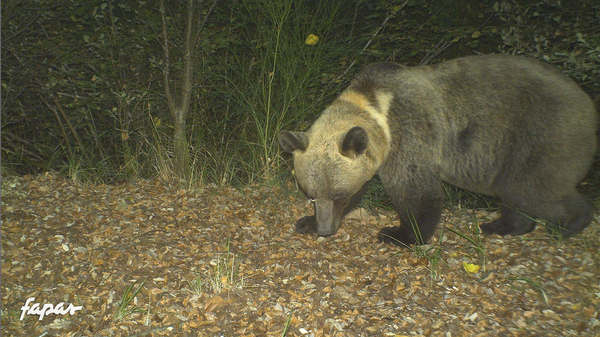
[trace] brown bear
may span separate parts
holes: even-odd
[[[302,190],[314,202],[315,215],[302,218],[296,224],[297,233],[315,232],[322,236],[333,235],[338,229],[344,216],[359,203],[369,181],[377,173],[400,219],[400,226],[383,228],[379,235],[380,241],[406,245],[425,243],[432,235],[440,219],[444,198],[442,181],[470,191],[499,198],[501,202],[501,218],[480,227],[484,234],[519,235],[534,230],[534,216],[543,219],[556,228],[552,230],[566,237],[582,231],[593,219],[593,204],[576,189],[590,168],[597,149],[598,116],[591,99],[575,82],[550,65],[530,58],[502,55],[463,57],[432,66],[407,67],[389,62],[370,64],[353,80],[348,88],[324,111],[307,132],[280,132],[280,145],[287,152],[293,154],[295,176]]]

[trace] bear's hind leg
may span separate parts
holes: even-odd
[[[551,209],[556,210],[562,210],[561,215],[549,214],[546,218],[543,215],[539,216],[549,221],[547,228],[550,235],[558,235],[564,238],[572,236],[583,231],[592,220],[594,215],[594,210],[593,205],[589,199],[577,191],[574,191],[572,194],[564,198],[561,204]]]
[[[539,200],[526,203],[519,203],[523,207],[511,207],[507,205],[501,206],[501,217],[494,221],[480,226],[482,233],[487,235],[491,234],[508,235],[519,235],[527,233],[531,231],[535,228],[535,222],[531,217],[535,217],[548,222],[547,229],[550,234],[565,238],[576,234],[582,231],[590,223],[593,218],[593,206],[590,200],[575,190],[573,192],[564,197],[547,197],[553,201],[543,201]]]

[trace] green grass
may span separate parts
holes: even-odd
[[[420,230],[412,212],[409,212],[411,226],[415,234],[416,244],[410,247],[417,256],[425,258],[428,262],[431,282],[438,280],[440,263],[446,263],[441,257],[443,250],[440,245],[442,241],[444,227],[442,225],[441,229],[439,239],[436,243],[426,244],[423,239]]]
[[[538,225],[543,226],[546,230],[549,239],[555,246],[559,246],[563,244],[564,242],[564,238],[562,229],[556,225],[549,223],[549,222],[538,219],[534,219],[534,220],[537,226]]]
[[[196,271],[192,280],[186,280],[189,291],[196,295],[200,295],[207,290],[211,291],[215,294],[220,294],[227,290],[237,288],[243,288],[245,285],[245,278],[239,274],[238,268],[239,266],[239,257],[230,251],[230,243],[228,240],[226,247],[226,252],[222,253],[216,253],[214,259],[209,262],[210,268],[204,273]]]
[[[446,228],[451,232],[462,238],[470,244],[470,245],[464,249],[474,251],[480,261],[483,270],[481,271],[485,272],[486,270],[487,259],[486,255],[485,246],[482,240],[482,235],[479,228],[479,223],[477,217],[473,216],[475,223],[473,227],[473,232],[470,234],[466,234],[457,230],[450,228]],[[461,215],[461,219],[463,218]]]
[[[339,12],[341,1],[328,1],[319,6],[314,6],[305,1],[275,0],[273,1],[259,1],[243,8],[247,26],[264,27],[255,32],[248,31],[248,40],[256,45],[233,46],[229,53],[232,66],[230,70],[232,76],[229,82],[228,94],[237,105],[233,108],[243,115],[248,121],[239,131],[247,137],[246,142],[238,144],[238,153],[242,153],[248,157],[247,166],[242,168],[246,172],[249,182],[264,181],[272,181],[277,171],[281,169],[283,163],[278,142],[279,131],[290,128],[295,129],[312,115],[317,115],[323,107],[326,100],[335,92],[336,86],[322,86],[321,82],[323,70],[332,68],[327,61],[335,56],[336,44],[342,43],[327,37],[336,32],[335,19]],[[309,45],[304,42],[309,34],[314,34],[320,37],[320,41],[314,45]],[[321,87],[319,96],[315,96],[315,89]]]
[[[146,312],[145,310],[130,304],[134,301],[134,299],[141,290],[147,281],[146,278],[134,291],[137,281],[126,287],[126,288],[117,307],[113,320],[122,321],[126,317],[134,313]]]
[[[228,251],[225,253],[217,254],[215,259],[210,262],[212,268],[207,281],[210,288],[215,294],[219,294],[228,289],[237,288],[243,288],[245,284],[244,277],[238,275],[238,270],[239,262],[236,255]]]
[[[443,183],[443,186],[446,197],[445,198],[445,208],[450,208],[459,205],[459,204],[464,207],[474,209],[498,209],[499,207],[496,200],[492,198],[486,197],[454,186],[449,184]]]
[[[282,333],[281,337],[285,337],[287,334],[290,328],[293,316],[293,312],[290,312],[286,321],[286,324]]]
[[[231,24],[235,29],[235,37],[230,37],[219,51],[219,72],[213,73],[209,67],[197,69],[200,77],[209,79],[206,84],[210,89],[198,90],[193,109],[204,112],[190,115],[188,123],[188,140],[190,151],[190,167],[188,175],[183,183],[188,186],[195,186],[211,183],[230,185],[264,183],[276,183],[281,176],[280,172],[287,169],[278,141],[280,130],[304,130],[309,121],[321,111],[343,84],[330,76],[341,64],[332,61],[351,54],[351,49],[345,46],[340,31],[335,29],[345,14],[340,11],[341,0],[328,1],[318,5],[305,0],[258,0],[231,7],[229,15],[238,19]],[[147,121],[149,131],[146,144],[149,159],[153,169],[162,180],[172,183],[173,177],[172,129],[153,114],[148,116]],[[320,39],[317,44],[311,45],[305,43],[308,34],[317,35]]]
[[[549,222],[549,221],[540,218],[536,218],[531,216],[530,215],[515,208],[512,209],[516,211],[528,219],[534,222],[536,226],[540,226],[546,229],[546,232],[551,243],[556,246],[561,246],[564,242],[563,230],[558,226]]]
[[[369,212],[374,213],[374,209],[394,210],[390,200],[385,191],[382,183],[379,177],[375,176],[368,184],[369,184],[367,192],[362,199],[360,206],[368,210]]]
[[[205,288],[205,282],[203,276],[200,272],[195,272],[195,276],[193,280],[185,280],[188,285],[189,290],[194,294],[198,296],[202,294]]]
[[[549,302],[549,298],[544,287],[539,283],[527,277],[510,277],[506,279],[509,281],[515,281],[527,284],[529,286],[536,292],[540,294],[543,298],[545,302],[548,306],[550,306]],[[517,287],[510,285],[508,286],[511,288],[520,291],[526,291],[526,289],[525,288]]]
[[[536,4],[478,9],[448,8],[447,2],[364,1],[253,0],[220,3],[202,32],[196,54],[195,88],[187,132],[191,153],[189,180],[184,183],[248,184],[277,178],[278,170],[285,169],[276,139],[281,129],[305,130],[325,106],[365,64],[389,59],[412,66],[427,55],[435,54],[436,44],[441,39],[459,38],[431,63],[472,53],[509,52],[547,59],[580,82],[588,92],[598,92],[600,77],[596,66],[600,58],[597,35],[591,34],[596,24],[592,16],[579,15],[597,2],[586,0],[569,9],[574,13],[565,18],[553,5],[543,9]],[[87,39],[94,30],[87,31],[84,52],[99,55],[92,75],[86,62],[70,62],[70,69],[60,72],[6,73],[3,107],[15,112],[6,122],[2,169],[23,173],[58,171],[77,180],[94,183],[160,176],[168,180],[172,177],[172,122],[165,104],[160,77],[162,72],[161,45],[144,34],[144,26],[158,32],[160,23],[150,19],[157,14],[152,11],[142,11],[131,20],[99,21],[100,40]],[[19,38],[9,42],[8,50],[19,49],[15,41],[22,43],[25,57],[8,59],[8,69],[29,69],[36,59],[38,38],[8,25]],[[493,207],[495,201],[446,185],[447,204],[454,205],[459,201],[470,208]],[[63,48],[50,50],[53,60],[71,60],[68,47],[71,42],[81,43],[80,34],[68,37],[58,34],[47,42]],[[540,17],[564,20],[565,37],[543,45],[525,36],[553,36],[555,20],[539,21]],[[586,188],[597,197],[600,192],[600,154],[596,159]],[[169,6],[173,22],[181,22],[184,5],[174,1]],[[308,34],[319,36],[318,44],[310,45],[305,43]],[[126,6],[115,18],[135,12],[135,7]],[[73,8],[57,6],[62,16],[68,17]],[[506,30],[506,26],[522,20],[537,24],[521,24]],[[148,141],[155,129],[161,133],[161,139]],[[494,17],[481,27],[480,15]],[[525,17],[523,13],[542,10],[539,16]],[[123,66],[119,55],[128,55],[132,59]],[[182,64],[173,61],[173,72],[177,74]],[[59,23],[56,29],[70,32],[67,25]],[[17,94],[27,88],[31,97]],[[478,39],[470,36],[477,31],[482,34]],[[206,10],[209,3],[205,2],[198,11]],[[419,39],[403,38],[419,33]],[[127,29],[133,34],[118,34]],[[130,76],[142,72],[148,76]],[[108,13],[110,7],[98,13]]]
[[[443,186],[445,194],[445,208],[450,208],[459,205],[463,207],[474,209],[487,209],[489,210],[498,209],[499,206],[494,198],[488,198],[478,194],[470,192],[448,184],[443,183]],[[372,212],[374,209],[378,208],[388,210],[393,210],[393,207],[378,176],[375,176],[371,181],[367,192],[363,198],[361,204],[362,207]]]
[[[416,245],[412,248],[415,253],[420,257],[424,257],[428,261],[430,276],[431,281],[437,281],[439,274],[440,264],[446,264],[441,255],[443,251],[438,241],[438,243],[426,245]]]

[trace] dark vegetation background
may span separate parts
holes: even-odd
[[[159,1],[72,0],[68,1],[2,0],[1,146],[2,174],[26,174],[54,171],[86,183],[118,183],[140,178],[157,177],[167,182],[193,186],[206,183],[225,184],[277,183],[291,180],[289,157],[283,157],[276,140],[281,129],[305,130],[325,107],[366,63],[388,60],[410,65],[442,62],[447,59],[474,54],[499,53],[525,55],[549,61],[578,82],[597,102],[600,95],[600,3],[596,0],[569,1],[393,0],[388,1],[344,0],[225,0],[197,1],[191,15],[196,42],[191,57],[193,69],[190,110],[185,116],[184,169],[174,159],[174,122],[165,94],[164,70],[168,70],[175,98],[183,93],[185,25],[190,1],[166,1],[164,15],[171,62],[165,62],[163,27]],[[600,190],[600,159],[582,187],[597,198]],[[481,202],[481,198],[448,186],[449,202],[463,200]],[[378,200],[382,191],[375,186],[368,200]],[[316,44],[305,43],[310,33],[320,38]]]

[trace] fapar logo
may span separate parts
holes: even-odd
[[[52,304],[45,304],[41,307],[40,303],[35,303],[31,306],[28,305],[36,299],[32,297],[27,299],[25,305],[21,307],[22,314],[21,315],[20,320],[23,320],[25,314],[30,315],[39,315],[39,320],[41,321],[45,315],[49,314],[64,315],[68,313],[72,315],[77,311],[82,309],[82,306],[74,306],[71,303],[65,310],[64,306],[64,302],[60,302],[59,304],[55,306]]]

